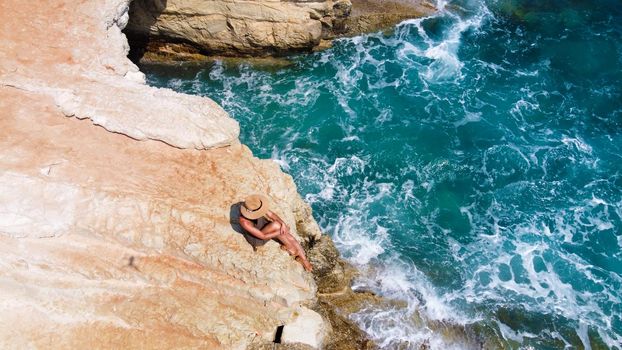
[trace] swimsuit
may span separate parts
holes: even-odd
[[[264,217],[259,217],[261,218],[254,220],[250,220],[254,223],[253,224],[257,229],[262,230],[266,225],[270,223],[271,222]]]

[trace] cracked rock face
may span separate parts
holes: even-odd
[[[121,27],[127,20],[128,0],[114,0],[72,3],[68,1],[55,0],[47,8],[37,4],[23,4],[13,1],[3,1],[0,5],[2,44],[0,52],[0,85],[50,97],[55,105],[65,116],[86,119],[109,131],[126,135],[137,140],[157,140],[179,148],[206,149],[225,146],[237,140],[239,126],[220,106],[208,99],[175,93],[170,90],[151,87],[144,84],[144,76],[126,57],[129,48]]]
[[[141,40],[185,43],[204,53],[230,55],[254,55],[275,54],[299,50],[309,50],[318,45],[321,39],[330,38],[344,30],[344,20],[349,14],[351,7],[350,0],[295,0],[291,1],[263,0],[232,1],[222,0],[133,0],[131,7],[127,32],[133,37],[141,38]]]
[[[28,1],[10,0],[0,2],[0,237],[0,348],[175,348],[242,349],[259,342],[271,341],[277,325],[291,326],[288,340],[319,347],[325,334],[323,319],[306,307],[315,300],[316,286],[314,279],[272,241],[253,249],[237,226],[237,203],[251,193],[264,193],[272,199],[276,211],[301,239],[320,236],[308,206],[300,199],[293,182],[273,161],[255,159],[249,150],[237,141],[238,125],[213,101],[144,85],[141,74],[126,57],[127,44],[120,30],[127,20],[127,0],[72,1],[50,0],[45,5]],[[295,336],[300,325],[309,325],[313,332]]]

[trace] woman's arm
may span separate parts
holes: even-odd
[[[268,240],[274,238],[280,234],[280,232],[277,232],[273,234],[265,234],[260,230],[255,227],[251,221],[241,216],[240,217],[239,222],[242,228],[249,233],[255,237],[262,240]]]

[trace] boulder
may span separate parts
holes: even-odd
[[[224,0],[134,0],[131,5],[128,25],[126,31],[136,45],[145,45],[149,42],[162,43],[177,43],[205,54],[234,56],[247,55],[264,55],[309,50],[318,45],[321,39],[333,37],[344,30],[343,22],[350,12],[351,4],[349,0],[296,0],[292,1],[262,0],[230,1]]]

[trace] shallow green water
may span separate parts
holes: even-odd
[[[295,180],[323,229],[335,239],[341,252],[364,271],[356,286],[408,301],[406,309],[367,309],[352,317],[384,347],[414,347],[426,339],[435,349],[464,346],[435,335],[411,319],[416,309],[428,320],[448,320],[457,324],[481,323],[507,347],[562,348],[622,348],[622,4],[617,1],[546,1],[451,2],[435,17],[404,22],[391,34],[376,34],[338,41],[332,50],[294,58],[292,67],[268,69],[247,65],[233,66],[220,62],[204,66],[142,67],[152,84],[213,98],[242,124],[241,140],[260,157],[275,159]]]

